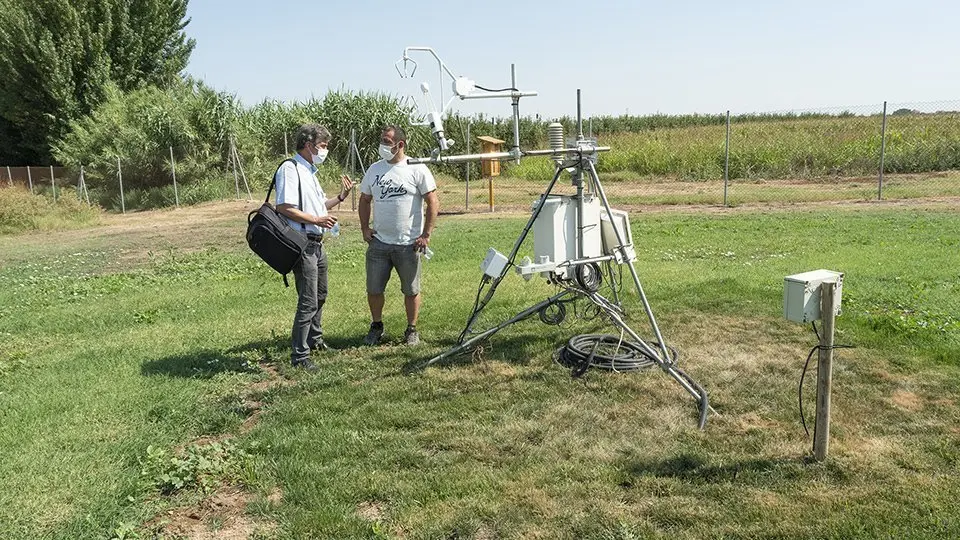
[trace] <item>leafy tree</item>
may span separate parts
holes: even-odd
[[[179,79],[179,73],[185,68],[195,43],[185,35],[187,0],[38,0],[31,2],[20,0],[0,0],[0,158],[0,162],[46,164],[51,158],[50,144],[65,134],[71,122],[88,114],[105,99],[110,84],[125,92],[151,85],[167,88]]]

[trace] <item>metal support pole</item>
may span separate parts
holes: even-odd
[[[723,205],[728,207],[728,193],[729,171],[729,153],[730,131],[730,111],[726,110],[726,125],[725,148],[724,179]]]
[[[26,167],[27,171],[28,180],[29,188],[32,195],[34,192],[32,180],[32,176],[30,167],[29,165]]]
[[[236,160],[235,156],[236,156],[234,141],[233,137],[231,137],[230,142],[230,160],[232,164],[233,174],[235,179],[236,199],[239,200],[240,198],[239,185],[239,177],[237,169]]]
[[[513,146],[511,150],[516,155],[515,163],[520,164],[520,156],[519,123],[520,119],[519,110],[519,101],[520,97],[517,93],[517,88],[515,64],[511,64],[511,75],[512,87],[515,93],[512,99],[513,119],[513,138],[514,136]],[[491,211],[493,211],[492,200],[492,178],[491,181]]]
[[[237,150],[235,146],[233,148],[233,155],[235,166],[239,168],[240,177],[243,179],[245,188],[248,194],[248,201],[252,200],[252,194],[250,190],[248,182]]]
[[[122,180],[122,174],[120,158],[118,155],[117,160],[117,165],[118,167],[117,174],[119,182],[121,202],[121,209],[123,214],[125,214],[125,203],[123,187]]]
[[[9,186],[12,187],[14,186],[13,182],[11,170],[9,166],[7,166],[6,169],[7,169]]]
[[[289,155],[288,146],[288,137],[286,131],[284,133],[284,153],[285,157],[288,153]]]
[[[469,203],[470,193],[469,189],[471,165],[468,161],[465,165],[466,169],[465,176],[465,211],[469,211]],[[468,155],[470,152],[470,137],[471,125],[469,120],[466,127],[465,145],[466,145],[465,151]]]
[[[582,140],[583,136],[581,108],[581,89],[577,89],[577,136],[578,140]]]
[[[90,207],[89,193],[85,181],[85,170],[83,165],[81,163],[78,184],[78,194],[82,194],[81,196],[85,197],[86,202]]]
[[[488,178],[488,186],[489,212],[495,212],[494,195],[493,180],[492,176]]]
[[[508,263],[513,263],[523,242],[534,224],[563,170],[562,168],[557,168],[556,172],[541,198],[539,199],[535,208],[522,232],[517,239],[511,252],[508,258]],[[506,275],[513,264],[507,264],[501,271],[498,277],[492,279],[491,285],[483,299],[469,318],[458,343],[462,343],[463,339],[471,332],[474,323],[479,315],[480,311],[487,305],[493,296],[500,282]]]
[[[669,362],[670,356],[669,351],[644,292],[634,265],[630,262],[628,267],[650,323],[656,337],[665,362]],[[611,217],[613,214],[604,190],[601,184],[595,168],[591,162],[587,161],[590,174],[602,203],[604,208]],[[627,246],[625,239],[617,227],[613,227],[619,246]]]
[[[356,150],[356,130],[351,128],[350,139],[350,146],[348,150],[349,156],[348,155],[349,170],[351,175],[356,176],[357,151]],[[356,194],[357,189],[353,189],[351,192],[351,210],[356,212],[357,206]]]
[[[176,208],[179,208],[179,201],[177,181],[176,177],[175,162],[173,153],[172,146],[169,147],[170,154],[171,168],[172,174],[173,184],[175,195],[175,202]]]
[[[53,192],[54,203],[55,202],[57,201],[57,197],[56,184],[54,174],[53,167],[54,166],[50,165],[50,173]]]
[[[821,316],[823,323],[822,333],[820,338],[817,385],[817,401],[816,420],[814,438],[814,454],[817,461],[824,461],[828,454],[831,407],[832,370],[835,318],[836,314],[835,297],[837,286],[837,281],[824,281],[821,286]]]
[[[882,200],[882,192],[884,168],[885,146],[885,134],[887,118],[887,102],[884,100],[883,107],[883,114],[881,136],[881,147],[878,186],[878,200]]]

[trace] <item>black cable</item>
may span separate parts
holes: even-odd
[[[512,91],[520,91],[516,88],[512,88],[512,87],[500,89],[490,89],[476,84],[473,86],[477,89],[489,92],[493,92]]]
[[[483,278],[481,278],[471,315],[469,319],[472,320],[477,313],[480,301],[480,297],[485,284],[487,281],[487,277],[485,274]],[[458,339],[458,343],[461,343],[465,340],[467,331],[467,326],[461,333]]]
[[[571,369],[571,377],[580,377],[591,367],[620,372],[636,371],[650,368],[658,363],[638,344],[634,342],[623,340],[621,336],[605,334],[581,334],[571,338],[565,347],[558,349],[555,359],[560,364]],[[611,346],[615,347],[611,353],[600,346]],[[677,353],[671,346],[670,351],[676,359]]]
[[[805,416],[803,408],[803,397],[802,393],[805,376],[811,359],[815,352],[829,349],[856,348],[852,345],[834,345],[831,347],[823,347],[818,344],[811,349],[805,362],[802,372],[799,385],[798,392],[799,411],[802,425],[808,438],[810,434],[805,421]],[[814,320],[812,327],[819,344],[820,337]]]

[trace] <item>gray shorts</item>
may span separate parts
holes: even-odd
[[[400,279],[402,293],[406,296],[417,296],[420,292],[420,284],[421,264],[420,255],[413,244],[409,245],[397,245],[384,243],[374,237],[369,244],[366,253],[366,285],[368,294],[382,295],[391,276],[391,271],[395,268]]]

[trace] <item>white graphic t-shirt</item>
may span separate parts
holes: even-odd
[[[373,218],[372,229],[376,231],[375,237],[383,243],[401,245],[411,245],[423,231],[423,196],[436,190],[436,182],[430,170],[423,164],[410,165],[404,161],[394,164],[381,160],[368,167],[360,186],[361,193],[372,196],[372,204]]]
[[[325,204],[326,196],[314,175],[317,169],[298,154],[293,154],[293,162],[289,161],[284,162],[275,175],[276,187],[276,204],[290,204],[294,207],[306,213],[322,217],[328,214]],[[314,224],[307,224],[303,228],[300,222],[286,218],[291,227],[308,233],[317,234],[321,233],[321,228]],[[301,196],[303,205],[300,209]]]

